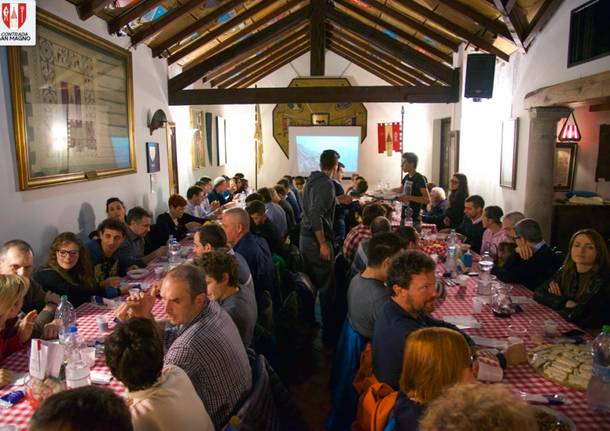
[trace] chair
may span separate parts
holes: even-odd
[[[332,408],[326,423],[327,430],[332,431],[349,431],[356,414],[356,409],[358,401],[358,394],[353,386],[353,382],[360,363],[361,352],[365,349],[366,343],[366,339],[355,331],[346,317],[337,346],[331,374],[331,396]]]

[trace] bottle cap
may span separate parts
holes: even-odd
[[[76,333],[78,332],[77,327],[76,325],[72,324],[71,324],[68,329],[69,333]]]
[[[603,325],[602,330],[603,333],[609,333],[610,335],[610,325]]]
[[[61,295],[60,298],[61,301],[67,301],[68,298],[67,295]]]

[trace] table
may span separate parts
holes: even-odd
[[[550,382],[537,374],[529,365],[525,365],[508,367],[504,372],[503,382],[513,389],[531,393],[556,393],[563,394],[570,400],[572,404],[552,407],[563,413],[573,421],[578,430],[610,430],[610,414],[588,410],[585,393]],[[522,304],[524,312],[515,314],[508,318],[501,318],[494,315],[489,305],[485,305],[480,313],[474,315],[481,325],[479,329],[465,329],[466,334],[505,340],[508,336],[508,325],[513,324],[530,329],[533,324],[549,319],[556,321],[560,332],[578,328],[576,326],[562,319],[560,315],[543,305],[536,303],[534,304]],[[472,299],[476,294],[476,277],[470,277],[465,287],[453,286],[447,288],[447,297],[437,309],[433,312],[433,316],[440,319],[444,316],[457,315],[472,315]],[[532,297],[533,293],[523,286],[514,285],[511,295]],[[525,341],[527,349],[535,346],[528,336]]]

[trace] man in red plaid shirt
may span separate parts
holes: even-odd
[[[351,265],[359,245],[363,240],[370,239],[372,236],[370,225],[375,218],[379,216],[386,216],[386,213],[384,209],[381,205],[373,203],[364,207],[363,214],[363,220],[361,224],[351,229],[347,235],[343,244],[343,255],[349,265]]]

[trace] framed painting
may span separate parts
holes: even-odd
[[[227,163],[226,146],[226,120],[222,117],[218,116],[216,117],[217,123],[217,148],[218,166],[223,166]]]
[[[155,173],[160,171],[160,163],[159,144],[155,142],[146,142],[147,162],[147,173]]]
[[[132,66],[130,52],[37,8],[37,43],[33,47],[9,47],[9,67],[18,172],[21,190],[43,187],[131,173],[136,173],[133,112]]]
[[[500,186],[504,188],[516,189],[517,168],[517,151],[518,147],[517,143],[518,133],[518,118],[502,122],[502,129],[501,153],[500,170]]]
[[[555,148],[554,163],[554,191],[569,191],[573,189],[576,161],[577,147],[577,143],[557,143]]]
[[[204,137],[206,136],[205,117],[205,112],[194,108],[190,108],[190,116],[191,126],[193,133],[191,148],[192,162],[192,169],[194,170],[202,168],[206,166],[206,163],[204,147]]]

